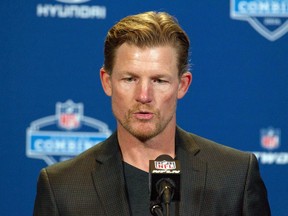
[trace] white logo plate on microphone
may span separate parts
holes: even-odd
[[[176,165],[175,161],[169,161],[163,160],[165,161],[154,161],[155,165],[156,170],[157,169],[164,170],[171,170],[176,169]]]

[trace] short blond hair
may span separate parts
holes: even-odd
[[[179,77],[185,72],[189,70],[189,48],[190,44],[188,36],[180,26],[175,18],[164,12],[154,12],[150,11],[144,13],[128,16],[124,18],[117,23],[109,30],[105,40],[104,51],[104,68],[108,73],[112,73],[116,51],[122,44],[126,43],[140,47],[151,47],[169,45],[175,48],[177,52],[177,62]]]

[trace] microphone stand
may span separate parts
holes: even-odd
[[[174,193],[173,188],[174,190],[174,186],[175,185],[171,184],[170,180],[164,179],[160,179],[162,180],[158,182],[158,193],[159,195],[157,199],[159,201],[151,204],[150,210],[153,216],[164,216],[162,210],[163,210],[161,204],[162,203],[164,203],[166,212],[165,216],[170,216],[170,203]]]
[[[153,216],[164,216],[162,211],[162,207],[160,203],[159,205],[158,201],[157,203],[152,203],[152,205],[150,207],[150,212],[151,212]]]
[[[172,189],[169,184],[167,185],[166,181],[165,184],[161,193],[160,192],[160,197],[162,197],[163,202],[165,206],[166,212],[166,216],[170,216],[170,202],[173,195],[171,192],[172,192]]]

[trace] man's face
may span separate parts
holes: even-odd
[[[187,90],[191,80],[191,76],[187,82],[187,78],[179,78],[178,74],[176,50],[169,46],[164,46],[149,48],[140,48],[133,45],[123,44],[116,52],[114,67],[111,76],[101,68],[101,79],[104,90],[107,95],[111,96],[112,102],[112,110],[117,120],[118,130],[123,129],[131,134],[140,140],[145,141],[156,136],[164,130],[168,126],[176,126],[176,109],[177,99],[183,97]]]

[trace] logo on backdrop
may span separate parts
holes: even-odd
[[[54,0],[54,4],[51,3],[37,4],[36,10],[36,14],[38,17],[51,18],[66,18],[91,19],[105,19],[106,17],[106,7],[104,6],[95,5],[91,5],[90,0]]]
[[[230,15],[232,19],[241,20],[247,21],[255,30],[267,39],[271,41],[274,41],[278,39],[288,32],[288,0],[230,0]]]
[[[56,1],[64,3],[69,3],[74,4],[83,3],[91,1],[92,0],[56,0]]]
[[[269,128],[264,128],[260,130],[260,144],[262,148],[265,151],[258,152],[254,152],[254,153],[258,159],[261,164],[271,165],[274,164],[279,165],[283,165],[288,164],[288,152],[279,151],[280,148],[281,150],[281,131],[279,128],[267,127]]]
[[[269,150],[273,150],[279,148],[280,144],[280,137],[281,133],[280,129],[269,128],[267,129],[261,129],[260,132],[260,138],[261,146],[266,149]]]
[[[27,130],[26,137],[26,156],[30,158],[41,159],[45,161],[49,165],[72,158],[84,151],[104,140],[111,135],[111,132],[106,124],[96,119],[89,117],[83,115],[83,103],[75,103],[69,100],[64,103],[60,102],[56,103],[56,111],[55,115],[44,117],[31,122],[30,126]]]

